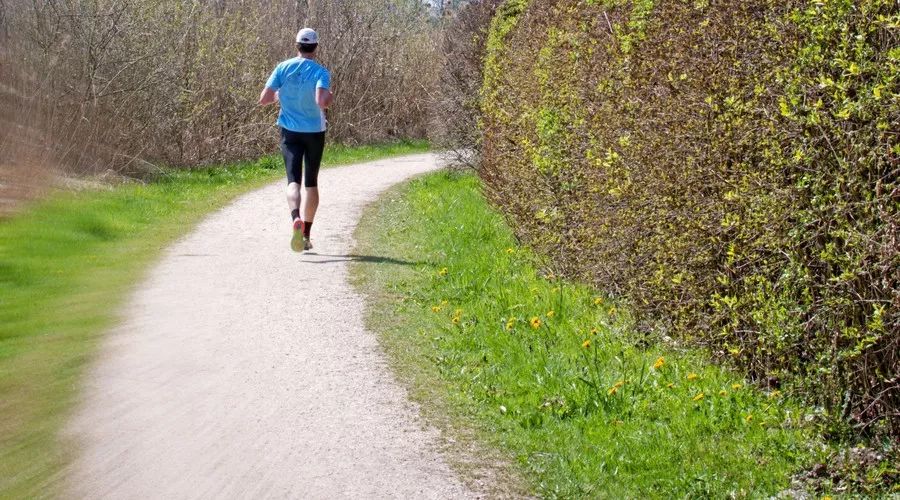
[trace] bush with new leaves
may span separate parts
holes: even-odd
[[[645,324],[701,346],[747,370],[755,380],[791,389],[863,433],[900,435],[900,83],[900,6],[895,0],[629,0],[561,0],[542,2],[510,0],[498,10],[489,36],[482,92],[483,148],[482,174],[490,197],[512,219],[520,237],[549,256],[558,270],[629,299]]]

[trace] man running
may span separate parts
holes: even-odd
[[[311,249],[310,234],[319,201],[317,178],[324,149],[326,122],[324,110],[329,107],[333,99],[330,89],[330,76],[329,71],[315,61],[318,39],[317,33],[309,28],[302,28],[296,36],[298,57],[284,61],[276,66],[259,98],[259,106],[280,102],[280,111],[277,123],[281,128],[281,148],[285,163],[288,184],[286,192],[293,225],[291,249],[298,252]],[[301,197],[301,178],[306,196]],[[303,168],[304,157],[306,165],[305,172]],[[303,202],[301,217],[301,198]]]

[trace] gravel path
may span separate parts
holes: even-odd
[[[322,171],[320,175],[322,203],[313,233],[314,253],[299,255],[289,250],[290,224],[281,182],[246,195],[206,220],[193,233],[172,246],[133,295],[121,326],[109,333],[87,381],[83,402],[67,433],[77,444],[78,454],[67,481],[67,496],[78,498],[455,498],[475,496],[461,485],[437,452],[437,432],[425,426],[391,375],[373,334],[364,329],[362,300],[346,281],[352,234],[364,206],[386,188],[413,175],[435,169],[439,161],[432,155],[418,155]]]

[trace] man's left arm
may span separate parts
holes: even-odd
[[[269,105],[278,101],[277,91],[269,87],[265,87],[262,92],[259,99],[258,104],[261,106]]]
[[[260,95],[258,102],[258,105],[263,106],[271,104],[278,101],[278,97],[277,92],[281,85],[281,75],[279,70],[280,66],[275,68],[275,69],[269,78],[263,90]]]

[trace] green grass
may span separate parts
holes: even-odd
[[[113,322],[132,285],[139,281],[144,270],[174,238],[185,233],[206,214],[224,205],[238,194],[284,176],[281,161],[272,156],[253,163],[195,170],[169,170],[147,184],[129,184],[110,189],[61,194],[28,206],[22,213],[0,222],[0,498],[19,498],[50,494],[72,450],[59,439],[59,431],[77,397],[78,381],[104,332]],[[428,150],[427,143],[417,142],[378,146],[350,147],[328,145],[324,166],[362,161]]]
[[[508,226],[485,203],[475,176],[439,173],[418,180],[386,196],[368,212],[358,232],[359,254],[378,257],[354,263],[354,279],[369,296],[368,323],[379,333],[393,366],[430,419],[454,438],[496,451],[510,460],[532,490],[543,497],[761,497],[788,489],[791,475],[814,458],[819,441],[814,430],[805,425],[806,410],[776,392],[764,393],[694,351],[675,348],[635,334],[624,306],[585,287],[544,275],[531,252],[518,246]]]

